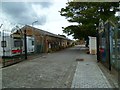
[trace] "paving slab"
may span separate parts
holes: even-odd
[[[112,88],[112,87],[108,81],[104,74],[99,67],[96,60],[96,55],[92,55],[84,53],[81,54],[77,57],[80,58],[84,59],[84,61],[78,61],[77,67],[75,73],[71,87],[72,88]]]

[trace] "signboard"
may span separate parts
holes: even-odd
[[[21,38],[21,35],[19,34],[12,34],[11,36],[14,38]]]

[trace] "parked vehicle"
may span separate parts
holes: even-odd
[[[27,45],[27,53],[33,53],[35,51],[34,46],[34,37],[28,36],[26,37]],[[23,50],[24,50],[24,39],[23,41]],[[23,52],[24,52],[24,51],[23,51]]]
[[[18,55],[22,53],[22,46],[23,46],[22,42],[21,37],[17,36],[16,37],[9,34],[5,32],[3,33],[1,33],[0,38],[0,56],[3,57],[12,57],[16,55]]]
[[[24,39],[22,39],[20,35],[6,35],[4,32],[5,36],[4,37],[1,33],[0,38],[0,56],[3,57],[1,56],[6,57],[12,57],[16,55],[24,54]],[[34,52],[34,38],[29,36],[26,37],[27,41],[26,39],[27,43],[27,53],[31,53]]]

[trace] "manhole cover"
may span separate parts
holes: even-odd
[[[84,59],[76,59],[76,61],[84,61]]]
[[[42,58],[46,58],[46,56],[42,56]]]

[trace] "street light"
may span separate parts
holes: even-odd
[[[23,31],[25,32],[22,33],[22,30],[20,29],[20,32],[21,32],[22,36],[24,36],[24,52],[25,52],[25,59],[27,60],[27,40],[26,37],[28,36],[26,35],[26,29],[27,29],[27,27],[25,27],[25,29]],[[24,25],[24,24],[19,23],[20,25]],[[26,26],[26,25],[25,25]],[[24,35],[23,35],[24,34]]]
[[[1,24],[0,28],[1,28],[3,24]]]
[[[16,26],[17,29],[18,27],[20,31],[21,33],[21,34],[22,39],[24,35],[24,46],[25,56],[26,61],[27,59],[27,46],[26,33],[26,28],[25,28],[23,33],[21,29],[20,30],[19,26]],[[23,25],[23,24],[22,23],[22,25]],[[21,53],[22,53],[22,52],[21,51]]]
[[[34,32],[33,27],[34,23],[35,23],[39,22],[37,20],[33,22],[32,23],[32,30],[34,36]]]
[[[22,56],[22,47],[23,35],[21,28],[18,26],[16,26],[17,30],[17,31],[20,30],[20,33],[18,32],[18,35],[19,33],[21,38],[20,39],[20,51],[21,49],[20,55]],[[25,55],[25,59],[28,59],[26,57]],[[21,57],[21,58],[22,58],[23,57]]]
[[[35,42],[36,44],[35,39],[35,34],[33,28],[34,23],[35,23],[39,22],[37,20],[33,22],[32,23],[32,31],[34,39],[34,47],[36,52],[36,47]]]
[[[32,23],[32,27],[33,25],[33,24],[39,22],[37,20],[33,22]]]

